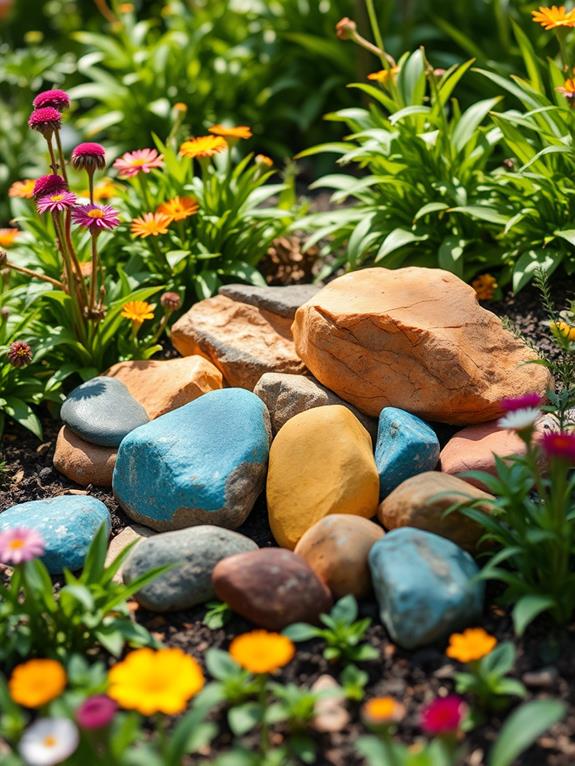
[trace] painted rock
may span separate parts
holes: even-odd
[[[292,552],[275,548],[267,548],[230,557],[217,564],[213,572],[212,579],[216,595],[240,615],[258,626],[275,631],[280,630],[295,622],[317,622],[319,615],[328,611],[331,606],[331,596],[327,587],[315,574],[305,561]]]
[[[267,496],[269,520],[273,535],[280,546],[293,549],[306,531],[325,516],[336,513],[351,514],[370,518],[376,513],[379,493],[379,479],[372,451],[372,441],[367,431],[346,407],[334,405],[309,410],[293,417],[282,427],[272,444],[267,482]]]
[[[413,413],[426,420],[465,425],[493,420],[502,414],[500,401],[505,397],[515,397],[534,391],[544,394],[551,382],[550,372],[540,365],[523,364],[537,357],[532,350],[503,327],[500,319],[479,305],[474,289],[451,273],[440,269],[410,267],[401,269],[370,268],[349,273],[332,281],[297,311],[292,329],[296,350],[312,374],[324,385],[368,414],[378,416],[384,407],[395,406]]]
[[[431,427],[415,415],[394,407],[385,407],[380,414],[375,454],[375,459],[380,479],[380,499],[384,498],[405,480],[417,474],[435,469],[439,458],[440,448],[437,436]]]
[[[208,392],[194,401],[135,430],[124,439],[119,450],[113,478],[114,493],[122,507],[132,519],[159,531],[168,531],[207,523],[230,528],[239,527],[247,517],[264,486],[270,439],[269,417],[265,406],[257,396],[242,389],[231,388]]]
[[[294,552],[303,558],[320,578],[326,583],[333,595],[337,599],[349,594],[359,597],[367,595],[371,588],[371,578],[368,565],[368,554],[373,544],[383,536],[384,532],[380,526],[360,516],[344,514],[333,514],[323,518],[306,531],[298,543]]]
[[[270,413],[272,431],[275,435],[287,421],[299,413],[315,408],[328,405],[341,405],[347,407],[360,421],[375,441],[377,434],[377,419],[365,415],[311,377],[301,375],[278,373],[265,373],[255,386],[254,391],[265,403]]]
[[[166,360],[141,360],[120,362],[109,369],[105,374],[124,383],[131,394],[145,409],[150,419],[154,419],[194,400],[205,393],[222,388],[222,376],[219,370],[207,360],[200,356],[189,356],[189,357]]]
[[[89,547],[101,525],[105,524],[109,532],[111,525],[111,519],[107,507],[97,499],[86,495],[64,495],[50,499],[33,501],[14,505],[0,514],[0,532],[15,528],[26,528],[38,531],[45,543],[45,552],[42,559],[51,574],[61,574],[65,568],[75,571],[82,567]]]
[[[110,447],[101,447],[85,441],[79,437],[67,426],[63,426],[58,434],[53,462],[55,468],[60,473],[81,486],[87,486],[91,484],[96,486],[111,487],[113,471],[117,452],[116,448]]]
[[[210,599],[215,595],[212,583],[212,572],[218,562],[236,554],[257,550],[258,546],[251,539],[232,531],[208,525],[159,534],[140,542],[130,554],[124,568],[123,578],[125,583],[129,584],[152,568],[169,565],[170,569],[135,594],[136,601],[148,610],[159,612],[166,612],[191,608]]]
[[[478,568],[470,555],[449,540],[427,532],[410,528],[403,528],[388,533],[371,548],[369,562],[381,619],[393,640],[403,648],[413,649],[436,641],[479,620],[482,612],[484,587],[477,578]]]
[[[108,377],[98,376],[80,385],[71,392],[63,404],[61,410],[61,417],[65,424],[80,438],[95,445],[106,447],[117,447],[125,436],[134,429],[148,422],[148,416],[145,410],[134,398],[122,382]]]

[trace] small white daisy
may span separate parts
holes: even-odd
[[[36,721],[26,730],[19,744],[19,751],[27,766],[54,766],[63,762],[76,751],[79,743],[79,736],[78,729],[72,721],[66,718],[44,718]]]
[[[533,428],[541,415],[540,410],[535,408],[525,408],[509,412],[497,421],[500,428],[518,431],[522,431]]]

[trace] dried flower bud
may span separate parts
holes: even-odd
[[[35,97],[33,101],[33,105],[36,110],[48,107],[51,107],[57,110],[63,111],[70,107],[70,97],[65,91],[57,89],[43,91]]]
[[[160,298],[160,302],[163,308],[167,311],[173,312],[178,310],[181,306],[181,299],[178,293],[174,292],[164,292]]]
[[[105,150],[103,146],[97,143],[88,142],[82,143],[75,147],[71,156],[71,164],[76,169],[85,169],[88,173],[92,173],[97,169],[103,169],[106,163],[105,156]]]
[[[32,360],[32,350],[29,344],[24,341],[15,341],[10,346],[8,352],[8,360],[11,365],[17,368],[23,367],[29,364]]]
[[[339,39],[344,40],[350,40],[354,38],[357,33],[357,26],[355,22],[347,17],[343,17],[336,25],[336,35]]]

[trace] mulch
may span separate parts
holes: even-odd
[[[483,626],[500,641],[513,640],[518,651],[514,675],[526,684],[529,699],[553,697],[566,701],[570,707],[567,718],[539,740],[536,746],[517,762],[523,766],[573,766],[575,762],[575,623],[560,631],[545,618],[538,619],[520,640],[515,639],[508,611],[497,604],[498,588],[489,586]],[[415,652],[402,651],[391,642],[379,620],[374,602],[365,601],[360,606],[361,615],[373,619],[366,639],[378,650],[379,660],[361,665],[369,675],[366,697],[391,694],[407,707],[407,715],[398,728],[398,735],[405,743],[414,743],[420,735],[419,714],[421,707],[435,696],[452,693],[455,664],[444,656],[445,645],[430,646]],[[59,424],[45,415],[43,443],[17,427],[8,426],[4,437],[1,459],[6,464],[0,475],[0,512],[16,503],[55,496],[72,491],[83,491],[52,469],[52,460]],[[166,644],[184,648],[201,659],[209,647],[226,648],[233,635],[253,627],[235,615],[221,630],[211,630],[202,623],[206,608],[200,607],[193,610],[166,615],[157,615],[138,608],[135,616]],[[517,296],[508,295],[500,302],[485,305],[500,315],[506,315],[512,324],[543,353],[554,355],[544,310],[536,289],[526,289]],[[335,734],[314,734],[320,748],[316,766],[359,766],[364,763],[354,750],[354,743],[364,731],[356,709],[348,726]],[[308,688],[321,674],[330,673],[337,678],[342,668],[323,659],[321,642],[313,641],[298,645],[296,659],[277,677],[282,683],[293,682]],[[498,713],[466,737],[466,753],[461,766],[484,766],[487,753],[501,726],[502,716]],[[260,498],[250,517],[238,531],[249,536],[261,546],[274,545],[268,523],[264,499]],[[103,501],[112,513],[114,535],[125,527],[128,521],[109,490],[89,487],[89,494]],[[208,763],[215,754],[232,746],[232,738],[224,716],[218,716],[219,734],[211,750],[193,762]],[[558,285],[555,294],[559,309],[566,307],[571,292],[566,285]],[[283,733],[280,728],[274,735],[276,744],[282,741]]]

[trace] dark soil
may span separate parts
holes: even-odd
[[[500,641],[513,640],[518,652],[515,673],[527,687],[529,699],[553,697],[564,700],[570,706],[567,718],[539,740],[536,746],[517,762],[523,766],[573,766],[575,762],[575,623],[560,631],[544,619],[537,620],[521,640],[515,639],[508,611],[497,605],[497,590],[489,588],[483,626]],[[391,642],[379,621],[374,602],[360,604],[362,616],[371,616],[373,623],[368,633],[368,641],[379,650],[379,660],[361,666],[370,675],[365,697],[389,694],[402,701],[408,711],[398,730],[398,735],[407,743],[413,743],[421,736],[418,720],[420,708],[435,696],[451,693],[456,665],[445,657],[443,644],[412,652],[403,652]],[[0,512],[16,503],[55,496],[69,492],[88,493],[104,502],[112,514],[114,535],[129,523],[109,490],[95,488],[81,489],[54,471],[52,460],[59,424],[46,416],[44,439],[41,444],[31,435],[19,428],[9,426],[3,440],[1,459],[5,465],[0,476]],[[180,646],[192,652],[200,661],[209,647],[226,648],[233,636],[253,627],[235,615],[221,630],[211,630],[203,624],[204,607],[190,611],[161,616],[138,609],[135,616],[159,639],[172,646]],[[544,354],[554,354],[543,308],[536,290],[525,290],[520,294],[486,306],[497,313],[507,315],[512,324]],[[349,726],[336,734],[315,736],[320,748],[316,766],[360,766],[363,762],[354,751],[354,743],[364,731],[355,709]],[[300,644],[295,660],[279,675],[279,680],[309,687],[321,674],[329,673],[337,678],[342,669],[323,660],[321,644],[316,641]],[[498,714],[488,719],[466,738],[468,751],[461,766],[482,766],[501,725],[502,716]],[[260,498],[250,517],[239,530],[263,546],[275,545],[268,524],[264,498]],[[222,714],[219,719],[220,733],[213,747],[198,763],[209,762],[214,754],[230,747],[233,739]],[[559,309],[564,309],[573,290],[559,284],[555,292]],[[274,734],[276,744],[282,741],[282,731]],[[449,428],[441,432],[442,441],[449,436]]]

